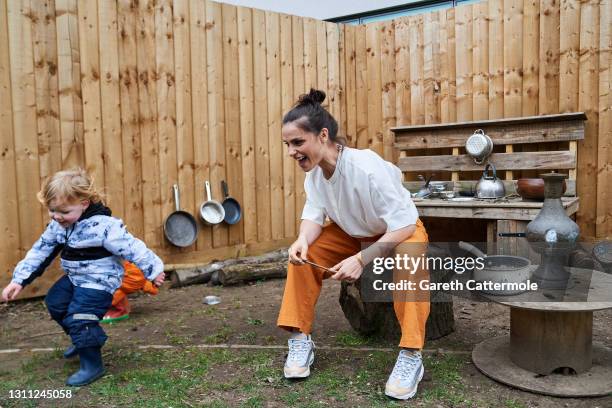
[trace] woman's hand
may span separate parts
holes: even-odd
[[[345,280],[350,283],[356,281],[361,275],[363,271],[363,265],[360,260],[359,254],[350,257],[342,261],[330,269],[337,271],[331,278],[337,280]]]
[[[293,264],[300,265],[304,264],[303,260],[307,258],[308,247],[309,247],[306,237],[300,235],[296,241],[291,245],[288,252],[289,256],[289,261]]]
[[[156,287],[160,287],[163,283],[165,280],[165,272],[161,272],[155,279],[154,277],[153,283]]]
[[[12,282],[6,286],[2,292],[2,300],[6,302],[10,300],[14,300],[23,288],[23,286],[19,284]]]

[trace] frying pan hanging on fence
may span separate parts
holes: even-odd
[[[180,197],[178,185],[174,183],[173,188],[175,207],[175,211],[168,215],[164,223],[164,233],[167,240],[176,247],[187,247],[191,245],[196,241],[198,234],[198,227],[195,218],[188,212],[180,210]]]
[[[224,198],[222,205],[225,211],[224,222],[230,225],[235,224],[240,221],[241,217],[241,206],[237,200],[229,196],[227,183],[223,180],[221,182]]]

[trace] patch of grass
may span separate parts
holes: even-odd
[[[261,326],[265,323],[264,322],[263,320],[249,317],[247,317],[247,324],[255,326]]]
[[[465,363],[465,359],[454,355],[448,355],[444,356],[425,356],[424,361],[425,366],[431,373],[434,387],[423,390],[421,394],[422,399],[427,402],[444,402],[454,407],[470,407],[475,405],[474,401],[466,395],[466,388],[460,371]]]
[[[257,396],[253,396],[248,399],[247,400],[242,406],[245,407],[256,408],[265,406],[264,405],[264,398],[258,395]]]
[[[224,324],[215,334],[204,337],[204,342],[208,344],[219,344],[227,342],[233,332],[232,328],[228,324]]]
[[[257,340],[257,335],[255,332],[249,331],[247,332],[241,333],[238,337],[238,339],[246,343],[247,344],[255,344],[256,338]]]
[[[521,402],[513,399],[509,399],[505,401],[505,407],[508,408],[524,408],[525,406],[526,405]]]
[[[381,347],[381,346],[388,342],[388,341],[380,338],[374,335],[372,336],[367,336],[361,335],[353,331],[342,331],[337,333],[335,337],[335,341],[336,345],[346,347],[371,346]]]

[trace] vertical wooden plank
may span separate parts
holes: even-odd
[[[410,58],[411,104],[411,125],[424,124],[424,94],[423,85],[424,74],[423,69],[424,65],[423,44],[423,15],[410,17],[409,27],[410,33]]]
[[[175,0],[173,4],[173,26],[175,75],[176,79],[175,89],[176,93],[176,140],[177,146],[178,180],[180,194],[181,208],[193,214],[198,214],[200,204],[204,198],[204,186],[195,186],[194,169],[195,165],[194,156],[191,73],[190,26],[190,13],[188,0]],[[220,156],[224,164],[224,144],[219,147],[221,152]],[[227,233],[219,245],[222,246],[227,245]],[[211,180],[211,188],[218,184],[219,180]],[[214,195],[216,199],[220,198],[218,186]],[[182,251],[189,251],[197,248],[193,245]],[[220,51],[216,56],[217,60],[222,60],[222,55]],[[220,9],[218,22],[220,23]]]
[[[560,50],[559,73],[559,113],[574,112],[578,109],[578,90],[579,68],[580,32],[580,1],[576,0],[562,0],[560,12]]]
[[[340,108],[339,133],[346,139],[346,143],[350,144],[347,133],[347,121],[346,74],[345,44],[345,33],[347,30],[347,25],[339,24],[338,27],[339,38],[338,47],[339,69],[339,79],[338,92]]]
[[[409,21],[409,17],[401,17],[395,20],[395,38],[396,60],[396,118],[398,126],[406,126],[411,124],[411,113],[410,98],[411,94],[410,81],[410,51],[409,44],[410,40]],[[448,68],[448,64],[444,64],[445,60],[442,65],[442,72],[441,83],[445,85],[445,68]],[[444,93],[441,94],[443,108],[446,99]],[[444,55],[443,47],[441,45],[441,53]],[[442,38],[445,33],[441,33]],[[444,85],[442,86],[444,91]]]
[[[16,148],[14,140],[13,115],[11,80],[10,48],[8,15],[6,1],[0,1],[0,102],[0,152],[0,174],[2,174],[2,181],[0,185],[0,194],[3,198],[0,202],[0,230],[3,235],[3,240],[10,245],[0,245],[0,286],[4,287],[11,279],[14,266],[20,259],[22,253],[20,249],[21,245],[19,220],[20,222],[16,165]],[[20,17],[12,12],[11,18]]]
[[[124,218],[125,212],[122,181],[124,177],[122,155],[120,91],[119,86],[119,55],[117,13],[117,3],[101,1],[98,5],[100,64],[101,133],[103,144],[103,161],[106,184],[105,188],[106,202],[116,216]]]
[[[346,133],[348,145],[352,147],[356,145],[357,137],[357,111],[356,78],[356,46],[355,42],[356,36],[356,27],[352,25],[344,25],[345,33],[344,49],[345,71],[345,85],[343,92],[345,96],[346,106]]]
[[[523,60],[522,62],[523,70],[521,111],[523,116],[533,116],[538,115],[539,111],[539,47],[540,25],[540,0],[524,0],[523,7]]]
[[[366,25],[361,25],[356,27],[356,40],[355,44],[356,50],[356,87],[357,133],[356,147],[360,149],[368,148],[370,144],[369,135],[369,122],[368,99],[368,79],[367,56],[368,55]]]
[[[503,46],[504,62],[504,107],[503,111],[505,117],[516,117],[521,116],[522,112],[523,86],[522,80],[523,68],[523,0],[509,0],[504,2],[504,42]],[[513,171],[505,171],[505,179],[509,180],[513,179],[514,175]],[[510,153],[514,152],[514,145],[506,145],[505,148],[506,153]]]
[[[61,169],[61,138],[59,126],[59,115],[57,63],[57,44],[55,20],[55,6],[54,2],[33,1],[32,6],[34,65],[36,88],[36,104],[40,171],[41,181]],[[46,208],[40,208],[43,213],[43,219],[47,218]]]
[[[7,8],[9,48],[11,101],[15,158],[16,182],[19,211],[19,245],[22,253],[32,245],[42,231],[43,222],[38,202],[33,195],[40,185],[37,132],[35,87],[32,40],[32,27],[31,12],[29,1],[10,1]]]
[[[142,190],[143,198],[142,202],[144,225],[144,237],[147,244],[157,248],[161,246],[163,232],[162,228],[161,207],[161,199],[159,179],[159,147],[157,123],[157,100],[156,83],[157,77],[155,35],[155,11],[153,2],[139,1],[138,7],[137,57],[138,83],[139,120],[141,140],[141,160],[143,184]]]
[[[489,107],[488,97],[489,95],[489,83],[488,76],[489,62],[488,13],[489,5],[485,2],[473,4],[473,15],[474,19],[473,28],[473,70],[474,74],[473,81],[473,120],[483,120],[488,119]]]
[[[326,91],[328,96],[329,111],[336,120],[338,121],[339,125],[342,123],[341,118],[339,85],[340,81],[340,65],[339,56],[340,40],[339,25],[335,23],[326,23],[326,40],[328,74],[327,85],[327,89]]]
[[[503,8],[504,2],[500,0],[492,0],[488,2],[488,16],[489,22],[488,26],[489,58],[488,64],[489,82],[489,110],[488,114],[490,119],[504,118],[504,19]],[[535,2],[540,0],[531,0]]]
[[[258,236],[259,242],[266,242],[271,240],[272,236],[271,228],[270,173],[269,161],[270,159],[268,133],[268,110],[266,56],[266,30],[262,29],[266,24],[264,11],[253,9],[254,76],[254,84],[255,106],[254,116],[258,119],[255,123],[256,161],[257,210]]]
[[[540,0],[540,43],[539,60],[540,64],[539,71],[539,114],[549,114],[558,113],[559,109],[559,56],[560,36],[559,38],[560,11],[559,2],[556,0]]]
[[[238,52],[239,80],[240,107],[240,126],[242,165],[242,204],[244,231],[244,239],[246,243],[257,242],[257,225],[256,168],[256,158],[254,126],[254,92],[253,37],[252,12],[250,8],[238,7],[237,13]]]
[[[380,63],[381,55],[381,34],[383,23],[378,22],[366,25],[366,32],[367,36],[366,40],[367,52],[367,69],[368,79],[367,83],[368,117],[368,123],[370,138],[370,148],[382,156],[384,155],[382,124],[382,90],[381,67]]]
[[[316,22],[314,19],[306,18],[303,23],[304,37],[304,53],[305,75],[305,90],[307,93],[310,88],[317,88],[317,33]]]
[[[97,6],[97,1],[78,0],[78,19],[80,67],[83,110],[83,131],[85,162],[85,166],[90,175],[94,178],[96,185],[101,187],[105,185],[103,160],[103,143],[101,131],[100,82],[99,46]]]
[[[590,239],[596,235],[597,222],[602,220],[597,220],[597,192],[598,186],[593,181],[598,179],[597,175],[598,171],[595,165],[598,161],[598,148],[599,120],[598,116],[599,108],[599,79],[598,75],[599,67],[598,48],[600,44],[598,22],[599,24],[599,0],[589,0],[581,4],[579,80],[579,110],[585,112],[587,119],[585,123],[585,138],[578,143],[578,150],[577,193],[581,198],[577,221],[581,229],[581,237]]]
[[[229,191],[233,197],[242,203],[242,165],[240,125],[239,77],[238,54],[237,11],[235,6],[224,4],[222,8],[223,20],[223,41],[225,112],[226,130],[225,140],[226,172],[227,182]],[[240,222],[229,227],[229,237],[228,244],[233,245],[244,242],[243,231],[244,222]]]
[[[317,88],[324,91],[327,94],[329,94],[328,83],[328,72],[327,49],[327,34],[326,23],[323,21],[315,21],[316,31],[317,62]],[[330,100],[328,96],[323,103],[324,107],[328,108]]]
[[[119,38],[119,64],[122,140],[122,152],[124,168],[123,186],[125,209],[124,220],[131,233],[144,239],[144,230],[142,214],[142,182],[141,151],[139,128],[137,53],[136,42],[137,9],[131,0],[120,0],[117,7]]]
[[[456,17],[455,26],[456,32],[457,96],[457,121],[469,121],[473,119],[473,96],[472,83],[473,69],[472,46],[473,31],[472,16],[472,5],[464,5],[456,7]]]
[[[456,122],[457,120],[456,80],[456,45],[455,22],[455,8],[446,10],[447,24],[447,60],[449,65],[448,78],[448,101],[447,105],[448,115],[448,122]]]
[[[394,24],[392,20],[383,23],[381,30],[381,42],[380,59],[382,92],[382,104],[383,158],[391,162],[395,162],[393,144],[394,140],[394,136],[390,129],[396,125],[396,109],[395,105],[396,99],[395,47],[394,39],[395,35]]]
[[[612,0],[601,0],[600,5],[600,15],[599,26],[600,32],[599,55],[599,115],[598,148],[597,201],[596,236],[600,238],[610,238],[612,234],[612,186],[610,182],[612,178],[612,26],[608,23],[612,21]]]
[[[210,158],[210,181],[213,198],[220,199],[220,181],[226,178],[225,169],[226,164],[225,149],[225,123],[224,100],[224,75],[223,44],[222,9],[221,4],[210,1],[206,1],[206,26],[208,30],[206,39],[208,90],[208,105],[209,133],[208,137]],[[224,227],[219,225],[212,228],[213,232],[213,247],[225,247],[228,242],[228,230]],[[204,186],[197,186],[197,191],[202,191],[201,196],[204,197]],[[178,116],[178,100],[177,102],[177,120]],[[175,45],[175,56],[176,54],[176,43]]]
[[[452,122],[456,120],[455,99],[455,89],[454,85],[456,64],[455,63],[455,48],[454,37],[455,33],[454,16],[454,9],[439,10],[440,30],[440,36],[441,72],[440,79],[441,97],[440,106],[441,112],[440,119],[442,123]],[[459,181],[459,172],[451,172],[451,181]],[[451,151],[451,155],[459,155],[459,148],[454,147]],[[451,95],[451,83],[453,87],[452,91],[454,95]]]
[[[276,240],[284,237],[284,218],[279,215],[284,213],[282,148],[281,131],[281,89],[280,52],[280,23],[278,13],[265,12],[266,42],[267,91],[268,99],[268,133],[270,176],[270,188],[271,212],[274,216],[271,218],[272,230],[272,239]],[[327,69],[321,68],[319,80],[327,83]],[[321,43],[317,42],[317,47],[320,52],[321,46],[325,52],[325,42]],[[326,28],[318,23],[319,31]]]
[[[164,0],[157,4],[155,14],[155,37],[157,81],[157,126],[159,146],[159,185],[161,201],[161,212],[165,218],[175,210],[172,184],[178,184],[177,149],[176,134],[176,98],[177,94],[175,84],[173,25],[173,17],[172,0]],[[171,244],[163,240],[161,244],[162,248],[173,248]],[[205,45],[199,44],[198,50],[205,49]],[[202,240],[198,239],[197,245],[202,245]],[[208,236],[210,242],[210,232]]]
[[[281,85],[281,117],[292,107],[294,99],[293,78],[293,54],[292,19],[290,15],[280,15],[280,40]],[[284,216],[284,237],[292,237],[296,236],[296,222],[295,199],[294,195],[295,191],[295,160],[288,156],[287,151],[281,145],[283,184]],[[278,139],[282,137],[279,129],[279,133],[272,135]]]
[[[424,85],[425,107],[425,123],[440,123],[441,119],[440,92],[440,67],[441,63],[440,46],[440,26],[438,12],[431,12],[424,15]]]
[[[517,117],[521,116],[522,108],[522,76],[521,78],[523,63],[522,49],[523,41],[522,33],[523,23],[522,19],[523,5],[523,0],[506,0],[504,4],[504,74],[504,117]]]
[[[56,0],[56,27],[57,31],[58,75],[61,139],[62,147],[62,167],[84,166],[83,118],[81,92],[79,45],[77,7],[77,0]]]
[[[298,98],[302,94],[306,91],[305,78],[305,52],[304,43],[305,39],[304,24],[304,19],[296,16],[292,16],[292,31],[293,63],[293,89],[294,91],[293,98],[294,103]],[[293,163],[295,178],[295,209],[296,215],[294,224],[297,232],[301,221],[301,215],[305,201],[304,180],[306,174]]]
[[[208,93],[207,68],[207,48],[206,39],[207,35],[206,16],[206,2],[198,0],[189,0],[190,45],[191,81],[192,126],[194,150],[193,155],[194,160],[195,206],[197,219],[199,211],[199,204],[205,200],[204,189],[205,181],[210,179],[210,167],[209,163],[210,157],[208,141]],[[200,228],[196,249],[202,251],[212,249],[212,232],[210,228]]]

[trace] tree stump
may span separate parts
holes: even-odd
[[[339,302],[345,316],[354,330],[363,335],[375,335],[387,340],[395,341],[401,337],[401,330],[395,314],[392,302],[367,302],[362,300],[361,284],[370,285],[374,277],[371,273],[364,272],[361,278],[353,284],[342,282]],[[431,309],[426,328],[426,340],[432,340],[437,339],[454,332],[454,324],[452,296],[442,292],[432,291],[430,295]],[[431,282],[441,282],[447,280],[448,272],[443,270],[430,270],[430,276]],[[428,256],[443,257],[448,256],[447,252],[431,244],[428,250]]]

